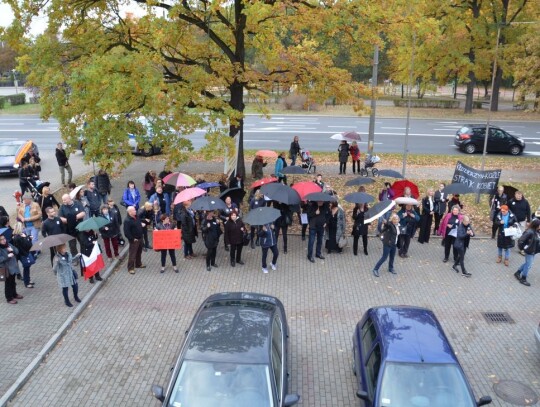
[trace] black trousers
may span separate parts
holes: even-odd
[[[420,225],[420,229],[418,238],[418,242],[421,243],[428,243],[430,238],[432,221],[433,221],[433,215],[429,214],[424,214],[426,215],[421,215]]]
[[[276,239],[276,243],[279,240],[280,230],[282,230],[283,236],[283,250],[286,251],[287,251],[288,243],[288,234],[287,236],[288,229],[288,225],[283,225],[279,226],[275,226]]]
[[[356,172],[360,173],[360,160],[353,160],[352,163],[352,169],[353,173],[357,173]]]
[[[173,249],[162,249],[164,250],[160,250],[161,254],[161,266],[165,268],[167,253],[168,252],[173,266],[176,266],[176,259],[175,250]]]
[[[144,247],[149,248],[150,245],[149,242],[148,230],[147,227],[144,227],[143,230],[143,235]]]
[[[368,241],[368,235],[354,235],[353,238],[353,254],[356,255],[357,255],[358,249],[358,244],[360,236],[362,237],[362,242],[364,251],[367,251]]]
[[[267,267],[267,258],[269,249],[272,253],[272,264],[276,265],[277,260],[279,255],[279,252],[276,243],[276,245],[269,247],[262,247],[262,267],[266,269]]]
[[[399,237],[400,245],[398,253],[401,255],[404,255],[408,253],[409,245],[410,245],[411,237],[407,234],[400,234]]]
[[[345,162],[340,162],[339,173],[341,174],[345,174],[346,172],[346,167],[347,163]]]
[[[5,295],[6,299],[8,302],[12,300],[17,296],[16,287],[16,280],[15,275],[11,275],[8,270],[7,275],[8,273],[5,283]]]
[[[453,250],[453,255],[454,261],[455,263],[458,255],[457,251],[453,246],[454,240],[455,242],[455,238],[456,237],[447,235],[444,239],[444,247],[445,253],[444,258],[448,260],[450,252],[451,247]]]
[[[457,253],[457,258],[454,259],[454,266],[460,265],[462,272],[463,273],[467,272],[466,271],[464,264],[464,259],[466,251],[466,248],[462,248],[464,249],[454,249]]]
[[[239,244],[231,244],[230,247],[230,257],[231,261],[235,261],[237,262],[241,261],[241,257],[243,246],[242,242]]]
[[[437,234],[440,223],[441,220],[444,214],[440,214],[437,212],[435,212],[434,215],[434,231],[433,229],[434,234]]]
[[[207,249],[206,258],[206,264],[208,268],[211,265],[215,265],[216,263],[217,246],[213,248],[209,248]]]

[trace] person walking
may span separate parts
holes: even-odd
[[[62,197],[62,204],[59,210],[58,215],[64,225],[65,233],[77,238],[79,237],[76,228],[77,225],[84,220],[86,213],[80,201],[74,201],[69,194],[64,194]],[[77,247],[77,240],[73,239],[68,242],[72,257],[78,254]]]
[[[269,249],[272,253],[272,260],[270,265],[273,270],[277,270],[277,261],[279,254],[277,245],[277,241],[274,229],[274,224],[269,223],[259,227],[258,236],[259,234],[260,243],[262,251],[262,271],[264,274],[268,274],[267,259]]]
[[[174,272],[177,273],[179,272],[176,260],[175,249],[163,249],[158,251],[161,253],[161,269],[160,273],[164,273],[165,269],[167,253],[168,252],[170,257]],[[165,214],[161,214],[160,222],[155,226],[156,230],[173,230],[178,228],[172,224],[169,217]]]
[[[252,164],[251,170],[253,179],[256,180],[262,179],[264,176],[263,169],[267,164],[268,163],[262,159],[264,158],[260,156],[256,156],[253,161]]]
[[[534,219],[529,224],[527,229],[518,241],[518,247],[525,252],[525,261],[518,269],[514,275],[520,283],[526,286],[531,286],[527,279],[528,274],[531,268],[536,254],[540,253],[540,219]]]
[[[23,196],[23,204],[19,206],[17,213],[17,220],[24,225],[24,231],[27,235],[32,237],[32,242],[33,244],[37,243],[40,229],[42,225],[42,212],[40,207],[38,203],[34,202],[31,194],[27,192]],[[36,254],[40,254],[37,251]]]
[[[516,226],[517,220],[514,214],[509,211],[509,207],[506,205],[501,205],[500,210],[495,219],[495,223],[498,225],[497,240],[498,256],[496,262],[500,264],[503,260],[503,250],[504,252],[504,265],[509,266],[510,249],[516,245],[512,235],[507,236],[505,230]]]
[[[394,261],[398,239],[399,239],[400,232],[399,223],[400,219],[397,214],[392,214],[388,222],[385,223],[382,230],[383,254],[375,266],[372,272],[375,277],[380,277],[379,270],[383,263],[388,259],[389,261],[389,267],[388,271],[393,274],[397,274],[394,268]]]
[[[66,244],[57,246],[56,251],[57,252],[53,269],[54,274],[56,275],[58,284],[62,290],[65,305],[69,307],[73,307],[73,305],[70,301],[68,293],[69,286],[71,286],[73,291],[74,300],[80,304],[81,300],[78,296],[78,291],[77,274],[73,268],[73,261],[79,259],[80,254],[74,257],[72,257],[71,253],[67,251]]]
[[[516,216],[517,224],[519,225],[521,232],[525,231],[529,224],[531,220],[531,210],[530,205],[527,199],[526,200],[522,191],[516,191],[513,198],[508,201],[508,205],[511,212]],[[524,251],[520,250],[520,254],[524,255]]]
[[[316,240],[316,249],[315,254],[317,258],[324,260],[325,258],[322,254],[322,246],[324,231],[330,216],[329,209],[327,203],[320,201],[316,202],[311,202],[308,207],[309,238],[308,241],[308,252],[307,257],[310,262],[315,263],[313,256],[313,247]]]
[[[339,170],[339,174],[346,174],[346,167],[349,155],[350,155],[349,149],[349,145],[346,140],[342,140],[337,150],[338,152],[338,157],[340,165]]]
[[[274,172],[276,177],[278,178],[278,182],[281,182],[287,185],[287,178],[285,174],[282,173],[283,169],[287,167],[287,165],[285,157],[285,152],[281,152],[277,158],[276,160]]]
[[[188,200],[174,206],[175,219],[177,222],[177,227],[181,228],[184,251],[184,258],[190,260],[196,257],[193,251],[193,245],[196,241],[197,235],[198,235],[195,217],[195,213],[191,207],[192,201]]]
[[[55,152],[56,159],[58,164],[61,176],[61,184],[65,187],[72,182],[72,170],[69,163],[68,158],[69,158],[65,150],[64,151],[63,143],[59,142],[57,145]],[[68,175],[67,182],[66,181],[65,175],[66,171]]]
[[[110,222],[99,229],[104,243],[106,254],[109,260],[113,260],[113,254],[115,258],[119,258],[119,241],[118,237],[120,233],[121,219],[118,215],[120,214],[110,210],[109,205],[102,203],[100,211],[100,216]]]
[[[6,301],[10,304],[17,304],[19,299],[23,299],[23,296],[18,294],[16,288],[16,275],[20,273],[17,259],[18,249],[7,241],[5,233],[8,229],[4,229],[0,234],[0,267],[6,268],[5,293]]]
[[[335,251],[335,252],[342,253],[342,248],[340,248],[338,243],[341,238],[344,237],[346,225],[345,220],[345,214],[342,208],[341,209],[336,201],[330,203],[330,211],[327,223],[325,229],[326,241],[326,245],[327,253],[330,254]]]
[[[206,260],[206,265],[207,271],[211,271],[211,267],[218,267],[216,260],[217,248],[219,244],[219,239],[222,233],[219,219],[215,217],[213,211],[207,211],[206,216],[202,223],[202,228],[203,240],[207,249]]]
[[[283,203],[279,203],[275,202],[274,207],[280,211],[280,215],[274,223],[274,229],[276,237],[276,243],[279,239],[280,233],[281,230],[283,237],[283,252],[286,253],[288,252],[288,228],[292,223],[292,213],[291,209],[289,205]]]
[[[437,191],[435,191],[434,198],[435,205],[434,218],[434,225],[433,234],[438,236],[438,231],[442,217],[446,214],[446,211],[448,199],[447,194],[443,191],[446,186],[444,183],[440,183]]]
[[[137,218],[137,212],[134,206],[129,206],[127,209],[127,216],[123,224],[125,238],[129,241],[129,251],[127,267],[130,274],[135,274],[135,268],[147,268],[142,263],[141,255],[142,257],[143,230],[147,225]]]
[[[33,174],[30,169],[28,161],[22,159],[20,163],[20,168],[18,169],[19,187],[20,185],[21,195],[25,194],[27,190],[30,191],[30,184],[33,180]]]
[[[353,174],[357,174],[356,173],[360,174],[360,150],[358,146],[357,141],[353,141],[349,149],[352,161],[352,166]]]
[[[229,219],[224,226],[224,238],[226,238],[230,245],[230,263],[233,268],[236,264],[243,265],[245,263],[241,260],[241,256],[243,247],[243,237],[246,232],[246,228],[242,220],[238,216],[237,212],[231,212]]]
[[[421,207],[420,226],[418,240],[419,244],[428,243],[430,238],[431,232],[431,227],[436,207],[434,196],[434,192],[433,188],[429,188],[426,193],[425,197],[421,200],[422,209]]]
[[[405,205],[397,214],[400,219],[399,225],[400,223],[399,246],[398,255],[403,258],[409,258],[408,251],[411,239],[412,239],[416,232],[417,226],[421,218],[412,205]]]
[[[95,187],[100,197],[103,204],[107,204],[108,196],[111,192],[112,184],[111,186],[110,178],[108,174],[104,169],[100,169],[97,174],[95,178]]]
[[[258,208],[266,206],[266,203],[264,199],[264,196],[260,190],[261,189],[257,189],[254,194],[249,203],[250,211]],[[251,239],[250,244],[252,249],[259,245],[259,238],[256,233],[256,229],[255,225],[250,227]]]
[[[490,205],[490,215],[492,222],[492,234],[490,238],[495,239],[498,228],[499,230],[499,226],[497,223],[497,215],[499,214],[501,206],[507,204],[508,198],[504,191],[504,186],[499,186],[496,193],[491,200]]]
[[[441,222],[439,229],[439,235],[443,238],[444,252],[444,257],[443,262],[448,262],[449,257],[450,253],[450,249],[453,248],[454,242],[457,235],[457,228],[459,224],[462,220],[461,209],[458,205],[454,205],[451,210],[451,212],[447,213]],[[453,252],[453,258],[455,264],[457,257],[457,251],[454,247]]]
[[[289,159],[291,159],[291,161],[290,165],[292,166],[296,165],[296,160],[299,154],[300,154],[301,148],[299,144],[299,138],[298,136],[294,136],[293,140],[290,145],[289,154]]]
[[[367,257],[368,253],[367,249],[368,245],[368,225],[364,224],[365,214],[369,208],[367,204],[356,204],[353,210],[352,217],[353,221],[354,221],[352,233],[353,239],[353,254],[356,256],[358,252],[358,243],[361,236],[364,253]]]
[[[380,202],[386,201],[393,200],[395,196],[395,193],[391,186],[390,182],[385,182],[383,188],[380,192],[378,197]],[[378,224],[377,226],[378,236],[381,234],[383,225],[385,223],[389,220],[392,212],[388,211],[383,216],[378,218]]]
[[[84,191],[84,195],[88,203],[88,213],[89,217],[98,217],[100,214],[100,208],[102,204],[102,198],[96,189],[95,183],[92,179],[88,179],[86,186],[86,190]]]
[[[454,261],[452,268],[458,273],[460,272],[457,268],[458,264],[460,265],[462,274],[465,277],[471,277],[471,273],[467,272],[465,268],[464,261],[466,251],[469,246],[470,238],[474,236],[474,231],[470,222],[470,218],[466,215],[464,215],[461,222],[459,224],[457,230],[457,234],[453,244],[454,249],[457,251],[457,257]]]
[[[141,200],[141,196],[133,180],[127,182],[127,186],[123,193],[122,200],[120,204],[126,207],[133,206],[135,207],[136,211],[139,209],[140,202]]]
[[[30,269],[33,264],[35,264],[35,259],[33,255],[30,251],[30,249],[32,246],[32,237],[28,235],[24,232],[24,228],[22,222],[17,222],[13,231],[12,240],[12,245],[18,249],[18,257],[23,267],[23,282],[26,288],[34,288],[34,284],[31,280],[30,275]]]

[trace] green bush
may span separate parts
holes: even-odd
[[[22,105],[26,103],[26,96],[24,93],[20,93],[18,94],[5,96],[5,98],[9,100],[9,101],[12,106],[18,105]]]
[[[427,108],[439,108],[450,109],[459,108],[460,104],[460,101],[454,100],[428,99],[411,99],[411,108],[420,108],[418,107]],[[395,107],[407,107],[408,103],[408,99],[395,99],[393,102]]]
[[[0,97],[0,109],[3,109],[5,106],[5,99],[4,97]]]

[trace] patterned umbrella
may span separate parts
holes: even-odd
[[[192,186],[196,184],[196,181],[190,176],[186,174],[178,172],[176,172],[168,175],[163,178],[163,182],[168,185],[171,185],[175,187],[183,186],[184,187]]]

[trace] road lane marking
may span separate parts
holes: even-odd
[[[406,130],[406,128],[404,127],[381,127],[381,129],[396,130]]]
[[[60,130],[56,129],[23,129],[25,130],[17,129],[0,129],[0,132],[23,132],[27,133],[36,132],[57,132]]]

